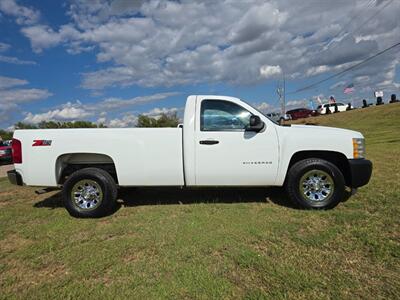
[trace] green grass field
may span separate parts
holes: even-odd
[[[292,208],[280,189],[197,190],[159,189],[140,189],[121,193],[125,202],[114,215],[101,219],[73,219],[62,207],[60,197],[56,192],[37,196],[32,188],[10,186],[5,179],[0,179],[0,299],[19,298],[40,299],[69,298],[111,299],[134,298],[140,299],[159,298],[233,298],[322,299],[327,298],[400,299],[400,103],[308,119],[307,122],[360,130],[366,137],[367,155],[374,163],[373,177],[368,186],[360,189],[357,194],[331,211],[305,211]]]

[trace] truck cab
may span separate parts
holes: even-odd
[[[184,150],[184,165],[186,185],[193,186],[262,186],[275,184],[279,162],[279,146],[276,125],[270,120],[251,106],[237,98],[220,96],[204,96],[190,96],[187,101],[185,109],[183,132]]]

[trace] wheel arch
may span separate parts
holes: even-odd
[[[326,150],[310,151],[306,150],[304,151],[300,151],[293,154],[290,160],[287,170],[286,175],[290,169],[293,165],[299,161],[310,158],[316,158],[323,159],[335,165],[342,173],[344,177],[346,186],[351,186],[351,173],[349,163],[347,157],[343,153],[334,151],[324,151]]]
[[[91,167],[102,169],[109,173],[113,178],[118,185],[118,177],[116,168],[114,160],[109,155],[101,153],[75,152],[71,153],[64,153],[58,156],[56,160],[55,173],[57,184],[63,184],[68,176],[74,172],[81,169]]]

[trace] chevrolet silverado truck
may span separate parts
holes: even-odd
[[[306,125],[291,125],[281,126],[269,119],[256,109],[240,99],[224,96],[197,95],[188,97],[185,108],[183,124],[175,128],[128,128],[15,130],[12,146],[12,152],[15,169],[7,173],[11,184],[47,187],[62,187],[64,205],[71,215],[77,217],[98,217],[111,213],[116,203],[118,187],[169,186],[194,187],[272,186],[285,186],[289,198],[302,207],[310,209],[326,209],[335,207],[345,196],[346,187],[354,189],[367,184],[371,176],[372,163],[365,159],[365,145],[363,135],[359,132],[343,129]]]

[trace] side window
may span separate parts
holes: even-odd
[[[203,100],[201,103],[201,108],[200,123],[201,131],[228,131],[243,130],[249,125],[251,113],[242,107],[234,103],[228,101],[218,100]]]

